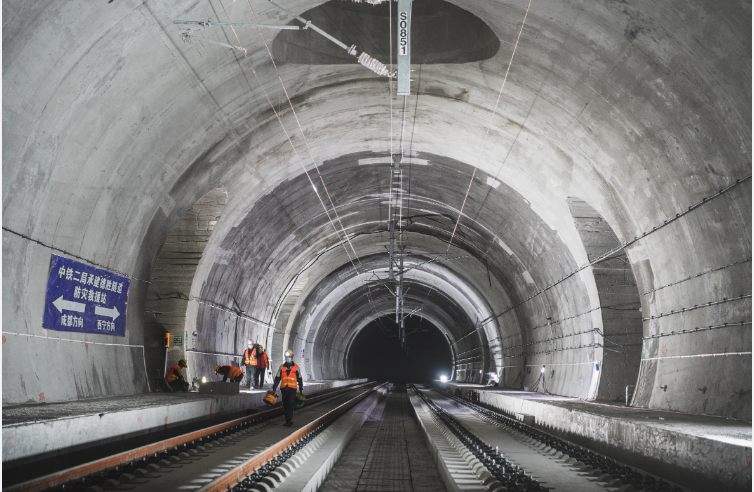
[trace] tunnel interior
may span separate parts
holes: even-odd
[[[217,363],[236,363],[247,337],[265,345],[274,366],[292,349],[307,381],[347,378],[351,365],[345,358],[356,332],[395,312],[395,280],[389,278],[390,221],[394,221],[396,250],[405,270],[405,306],[440,331],[451,354],[454,381],[479,384],[492,372],[502,388],[532,388],[545,365],[548,392],[566,397],[614,402],[633,390],[632,406],[735,418],[751,418],[751,114],[751,5],[677,0],[658,3],[624,2],[416,1],[411,96],[396,96],[387,77],[378,76],[309,30],[239,29],[216,25],[188,36],[174,20],[211,19],[290,25],[298,22],[269,2],[172,1],[156,3],[114,2],[82,10],[74,3],[4,3],[19,20],[4,27],[3,261],[3,325],[9,327],[3,355],[3,403],[13,405],[145,393],[165,365],[162,333],[183,334],[182,345],[166,352],[168,365],[185,356],[192,377],[208,375]],[[130,278],[122,334],[59,332],[43,327],[43,309],[53,254]],[[390,31],[384,4],[306,0],[289,7],[386,62]],[[37,353],[47,353],[55,371],[38,361]]]
[[[398,328],[394,317],[385,316],[372,321],[359,332],[351,343],[346,356],[348,368],[347,377],[367,378],[378,381],[389,381],[400,386],[410,382],[429,383],[443,376],[449,378],[452,373],[453,364],[451,351],[446,338],[439,329],[430,322],[418,316],[410,316],[405,320],[406,338],[406,349],[401,346]]]

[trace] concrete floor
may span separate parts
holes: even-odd
[[[425,492],[446,491],[445,487],[429,454],[410,406],[407,394],[403,388],[395,388],[388,396],[379,403],[361,429],[353,439],[319,490],[320,492],[375,491]]]

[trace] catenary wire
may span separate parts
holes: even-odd
[[[488,137],[491,129],[493,119],[496,115],[499,104],[515,54],[517,48],[521,37],[532,1],[533,0],[529,0],[527,8],[509,61],[501,88],[498,95],[484,138],[476,159],[478,165]],[[477,166],[475,166],[457,219],[453,228],[448,246],[448,251],[451,245],[461,218],[477,169]]]

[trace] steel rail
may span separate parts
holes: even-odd
[[[39,492],[80,480],[114,468],[120,466],[124,466],[136,461],[170,450],[236,427],[242,425],[246,425],[278,416],[283,414],[283,407],[277,407],[252,415],[209,427],[120,453],[33,479],[1,489],[5,492]],[[307,406],[338,396],[348,391],[356,390],[371,383],[367,382],[308,398]]]
[[[250,475],[310,433],[319,427],[338,418],[375,391],[389,383],[380,383],[318,418],[287,437],[269,447],[255,456],[225,473],[199,490],[199,492],[226,492],[245,479]]]

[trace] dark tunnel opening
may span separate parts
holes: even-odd
[[[409,382],[422,383],[438,379],[442,375],[450,377],[452,369],[452,356],[447,340],[442,333],[434,324],[418,316],[409,316],[405,322],[407,351],[401,348],[398,336],[398,328],[394,318],[384,317],[373,321],[363,328],[355,338],[347,355],[348,373],[350,377],[367,378],[380,381],[389,381],[399,385]]]

